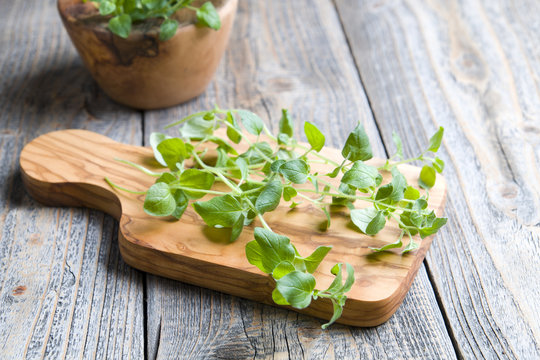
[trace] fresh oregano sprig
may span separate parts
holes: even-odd
[[[170,18],[179,9],[186,8],[195,11],[197,19],[197,24],[217,30],[221,27],[221,23],[219,15],[211,2],[207,1],[198,8],[191,5],[194,0],[90,0],[91,2],[95,4],[102,16],[109,17],[108,28],[111,32],[123,38],[127,38],[131,31],[132,23],[145,20],[151,18],[159,18],[163,19],[160,28],[159,37],[161,41],[165,41],[171,38],[175,34],[179,24],[177,20]],[[85,2],[89,0],[83,0]]]
[[[327,290],[317,290],[313,273],[330,250],[331,246],[319,246],[310,256],[302,257],[288,237],[274,233],[264,218],[264,214],[277,208],[282,199],[290,203],[291,209],[304,200],[323,210],[327,218],[327,226],[331,225],[329,206],[345,206],[349,208],[351,220],[362,234],[375,235],[390,221],[395,221],[402,230],[396,242],[373,250],[378,251],[403,247],[403,238],[407,236],[409,243],[402,249],[403,254],[419,247],[413,236],[418,234],[423,238],[437,232],[446,222],[446,218],[438,218],[428,207],[429,190],[434,184],[436,175],[426,168],[441,172],[444,165],[441,159],[429,157],[428,153],[435,153],[440,146],[443,134],[442,127],[435,133],[425,151],[417,157],[404,160],[401,141],[397,135],[393,136],[397,149],[396,155],[379,168],[366,164],[372,157],[371,145],[362,124],[358,124],[348,137],[342,149],[343,161],[336,162],[320,153],[325,144],[325,135],[313,124],[305,121],[304,130],[309,146],[298,143],[294,138],[293,123],[286,110],[282,111],[278,135],[274,136],[255,113],[245,110],[224,110],[217,108],[193,114],[167,127],[180,126],[180,137],[173,137],[160,133],[151,133],[150,140],[155,159],[169,171],[157,173],[127,161],[119,160],[158,179],[146,192],[144,210],[152,216],[173,216],[179,219],[190,203],[208,226],[230,229],[229,241],[235,241],[245,228],[257,217],[263,227],[255,227],[254,240],[246,244],[246,255],[249,262],[274,278],[276,286],[272,294],[275,303],[301,309],[310,305],[312,299],[327,298],[333,303],[334,316],[323,328],[327,327],[341,316],[347,293],[354,283],[354,270],[350,264],[336,264],[331,271],[335,278]],[[426,163],[422,169],[419,182],[426,191],[426,196],[409,184],[396,165],[420,160]],[[311,172],[310,163],[321,162],[334,168],[327,175]],[[390,182],[383,184],[381,172],[390,171],[392,177]],[[216,181],[225,184],[229,191],[218,191],[213,186]],[[249,150],[239,153],[234,145],[245,142]],[[218,136],[215,131],[222,126],[226,127],[226,138]],[[340,176],[340,185],[336,186],[328,179]],[[208,155],[211,146],[217,155],[212,161]],[[214,196],[210,200],[199,201],[206,193]],[[246,136],[245,131],[257,137],[255,141]],[[343,283],[344,268],[348,276]],[[364,207],[356,207],[356,203],[364,203]],[[186,168],[187,161],[195,165]]]

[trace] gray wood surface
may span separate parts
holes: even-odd
[[[142,115],[111,103],[96,87],[75,52],[61,24],[55,8],[55,1],[7,2],[1,1],[0,9],[0,157],[0,359],[118,358],[142,358],[144,353],[143,274],[124,264],[119,254],[117,243],[117,225],[113,219],[101,213],[85,209],[47,208],[31,200],[23,188],[18,167],[18,155],[24,144],[40,134],[63,128],[83,128],[99,132],[128,143],[140,143],[142,138]]]
[[[380,130],[386,143],[390,143],[392,128],[404,134],[413,131],[416,136],[405,140],[407,150],[418,150],[438,125],[446,128],[443,155],[447,165],[445,173],[450,188],[446,212],[450,222],[432,246],[427,258],[428,269],[450,326],[458,354],[466,358],[540,358],[540,266],[540,91],[540,31],[538,19],[540,5],[539,1],[360,1],[338,0],[337,7]]]
[[[157,111],[137,112],[111,102],[91,79],[74,50],[56,12],[55,0],[0,1],[0,252],[0,359],[43,358],[253,359],[345,359],[540,358],[540,250],[540,30],[538,1],[447,1],[353,0],[241,1],[231,42],[213,82],[202,96],[184,105]],[[447,128],[442,153],[449,190],[446,212],[450,222],[435,241],[402,306],[386,324],[366,329],[336,325],[322,332],[321,320],[139,272],[124,264],[118,252],[116,221],[101,213],[85,209],[47,208],[33,201],[24,191],[18,168],[18,155],[24,144],[40,134],[63,128],[86,128],[127,143],[144,145],[150,133],[193,111],[212,107],[216,103],[223,107],[245,107],[260,114],[275,129],[281,108],[288,108],[297,120],[310,120],[325,130],[331,145],[340,145],[358,120],[365,124],[379,157],[392,150],[391,130],[401,134],[407,153],[420,150],[439,124]]]

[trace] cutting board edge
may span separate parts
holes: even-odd
[[[176,253],[167,252],[133,241],[124,235],[120,225],[118,235],[120,253],[125,262],[131,266],[140,270],[193,285],[266,304],[280,308],[287,308],[308,315],[327,320],[331,318],[333,311],[332,303],[326,299],[315,300],[307,309],[296,309],[286,306],[278,306],[273,302],[271,293],[275,285],[271,277],[261,272],[246,271],[247,269],[240,269],[210,262]],[[417,253],[413,253],[405,256],[416,256],[415,261],[404,281],[387,297],[375,300],[367,300],[348,298],[342,316],[337,322],[343,324],[361,327],[377,326],[385,322],[392,316],[402,303],[417,273],[434,236],[426,238]],[[214,273],[222,274],[219,278],[214,280],[210,275]],[[236,281],[238,285],[230,285],[230,281]],[[153,257],[157,261],[147,261]],[[243,272],[239,278],[239,272]]]

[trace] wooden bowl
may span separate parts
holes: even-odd
[[[184,102],[201,94],[211,80],[226,47],[236,11],[238,0],[213,1],[217,6],[222,25],[218,31],[192,24],[193,13],[188,10],[181,10],[174,16],[180,21],[180,27],[172,38],[166,41],[159,41],[159,20],[152,19],[133,25],[131,33],[128,38],[124,39],[113,34],[107,28],[108,19],[101,16],[93,4],[79,0],[58,0],[58,9],[65,27],[74,45],[93,77],[108,96],[117,102],[137,109],[152,109],[168,107]]]

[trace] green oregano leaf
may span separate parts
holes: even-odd
[[[208,226],[215,226],[232,227],[241,215],[244,209],[238,200],[234,196],[229,195],[215,197],[206,202],[196,202],[192,204],[195,210],[205,222]]]
[[[383,212],[379,211],[372,207],[368,208],[352,210],[350,214],[352,222],[363,232],[368,235],[374,235],[378,233],[385,225],[386,221]]]
[[[156,180],[156,184],[158,182],[163,182],[169,184],[178,180],[174,174],[167,172],[160,175],[160,177]]]
[[[216,118],[214,112],[212,111],[207,111],[209,112],[205,112],[207,113],[203,115],[203,119],[207,121],[210,121],[215,119]]]
[[[342,178],[342,183],[350,185],[358,189],[366,189],[373,188],[379,185],[382,181],[382,177],[379,173],[377,169],[373,166],[367,165],[361,161],[356,161],[353,165],[350,170],[345,173]]]
[[[249,263],[255,266],[265,273],[270,273],[274,269],[266,269],[263,265],[262,261],[263,257],[263,251],[259,243],[255,240],[251,240],[253,241],[248,242],[245,247],[246,257]]]
[[[295,252],[294,248],[290,243],[289,237],[279,235],[267,229],[256,227],[254,233],[255,240],[259,246],[262,256],[260,260],[252,256],[253,252],[248,255],[248,261],[254,265],[260,262],[263,272],[271,274],[276,266],[283,261],[287,261],[292,262],[295,257]]]
[[[398,167],[393,167],[391,170],[392,178],[391,182],[392,188],[392,192],[389,197],[392,201],[396,202],[401,201],[404,197],[404,193],[408,186],[407,181],[403,174],[396,168]]]
[[[283,133],[279,133],[277,137],[279,146],[280,145],[288,145],[291,139],[287,134]]]
[[[299,309],[303,309],[310,305],[314,288],[316,283],[315,278],[311,274],[298,271],[293,271],[276,281],[276,288],[286,301],[293,307]]]
[[[254,144],[244,153],[239,156],[243,157],[251,165],[253,165],[265,162],[269,158],[273,158],[273,150],[270,145],[266,142],[259,142]]]
[[[435,157],[435,158],[431,165],[438,173],[442,173],[442,172],[444,169],[445,164],[443,160],[437,157]]]
[[[108,25],[109,30],[116,35],[124,39],[128,37],[130,33],[131,29],[131,25],[132,21],[130,15],[126,14],[121,14],[110,19]]]
[[[283,197],[285,201],[289,201],[298,195],[296,189],[291,186],[286,186],[283,190]]]
[[[347,278],[342,288],[341,287],[341,292],[344,293],[349,292],[352,287],[355,281],[354,268],[348,263],[345,264],[347,271]]]
[[[232,112],[228,111],[226,117],[226,121],[233,126],[227,126],[227,130],[226,133],[229,139],[232,141],[236,144],[240,143],[242,137],[240,133],[240,129],[238,125]]]
[[[327,328],[331,325],[338,319],[341,317],[343,310],[343,305],[340,304],[336,301],[332,299],[333,309],[333,315],[329,322],[324,324],[321,326],[323,330]]]
[[[161,25],[160,27],[159,38],[162,42],[168,40],[174,36],[178,28],[178,21],[171,19],[166,19]]]
[[[414,250],[418,248],[419,246],[418,242],[417,244],[413,239],[410,239],[410,241],[407,246],[403,249],[402,253],[406,253]]]
[[[444,128],[443,127],[439,127],[439,128],[435,134],[430,138],[429,145],[427,151],[436,152],[437,152],[441,144],[444,132]]]
[[[272,163],[270,168],[272,172],[278,173],[281,166],[286,163],[286,160],[277,160]]]
[[[412,210],[415,212],[421,213],[422,211],[423,210],[427,208],[428,204],[425,198],[419,198],[413,203]]]
[[[336,178],[339,174],[342,169],[342,166],[339,166],[335,168],[333,169],[335,170],[325,175],[331,178]]]
[[[307,270],[309,273],[313,273],[318,267],[322,261],[328,253],[332,248],[332,246],[318,246],[311,255],[306,258],[304,258],[304,262]]]
[[[223,150],[227,153],[234,155],[238,155],[238,154],[235,148],[230,145],[227,141],[219,137],[211,135],[206,137],[206,141],[208,141],[217,144],[219,148]]]
[[[309,143],[314,150],[318,152],[324,147],[325,141],[325,137],[322,133],[315,125],[311,123],[306,121],[304,125],[304,131]]]
[[[399,224],[400,228],[405,229],[413,236],[417,234],[419,230],[415,229],[416,225],[413,224],[411,220],[411,215],[415,213],[413,213],[409,211],[405,211],[400,214],[400,221],[401,223]]]
[[[339,263],[332,267],[331,272],[335,277],[333,281],[326,291],[325,292],[333,294],[339,293],[339,292],[343,285],[342,284],[342,265]]]
[[[344,284],[343,282],[342,284],[343,264],[338,262],[331,270],[331,274],[335,275],[335,279],[329,287],[325,292],[333,294],[339,294],[341,295],[347,292],[351,289],[355,279],[354,268],[350,264],[346,263],[345,265],[347,272],[347,277]]]
[[[388,183],[390,184],[387,184],[378,188],[375,199],[378,200],[382,200],[389,199],[393,192],[394,188],[392,183]]]
[[[163,0],[141,0],[141,2],[146,9],[152,10],[157,8],[161,5],[162,1]]]
[[[275,288],[272,293],[272,298],[274,302],[278,305],[290,305],[281,294],[278,290],[279,289]]]
[[[176,203],[176,207],[172,214],[170,214],[176,218],[176,219],[180,219],[187,208],[189,203],[189,199],[188,198],[182,190],[176,190],[173,195]]]
[[[106,16],[111,14],[116,10],[116,6],[114,2],[110,1],[101,1],[99,4],[99,9],[100,15]]]
[[[407,186],[407,187],[404,193],[404,198],[410,200],[417,200],[420,196],[420,192],[415,188],[411,186]]]
[[[245,217],[242,213],[238,218],[233,224],[231,229],[231,233],[230,242],[234,242],[241,234],[244,228]]]
[[[248,165],[245,159],[241,157],[238,157],[235,161],[235,163],[240,171],[241,175],[241,180],[246,180],[249,174],[249,170]]]
[[[309,170],[309,165],[304,160],[298,159],[294,159],[296,160],[291,160],[286,162],[280,166],[278,171],[288,180],[296,184],[302,184],[306,182],[308,178]]]
[[[284,276],[296,270],[295,266],[289,261],[282,261],[273,269],[272,276],[275,280],[278,280]]]
[[[241,117],[244,128],[250,133],[254,135],[260,135],[264,127],[264,124],[261,118],[255,114],[247,110],[238,110],[237,112]]]
[[[203,25],[215,30],[219,30],[221,26],[221,22],[219,16],[219,15],[214,6],[210,1],[206,1],[196,12],[197,19],[199,24]]]
[[[364,161],[371,159],[373,157],[372,150],[369,139],[362,125],[358,124],[354,130],[350,133],[342,150],[342,156],[346,159],[355,162],[359,160]]]
[[[436,172],[434,168],[428,165],[424,165],[421,170],[420,175],[419,184],[422,188],[429,189],[434,186],[436,179]]]
[[[338,189],[340,193],[341,194],[345,195],[354,196],[356,195],[356,188],[350,185],[343,183],[341,183]],[[346,206],[353,201],[352,199],[344,197],[334,196],[332,199],[332,203],[335,205],[342,205]]]
[[[292,119],[289,117],[287,109],[282,109],[282,116],[279,123],[279,130],[280,134],[285,134],[288,138],[292,138],[293,136],[294,129]]]
[[[280,202],[282,194],[283,187],[281,181],[275,180],[268,183],[260,194],[256,201],[255,206],[258,211],[262,214],[266,212],[272,211],[276,209]]]
[[[445,218],[436,218],[433,222],[432,224],[431,224],[427,227],[419,229],[419,232],[422,239],[426,237],[434,234],[443,226],[447,223],[447,219]]]
[[[186,121],[180,131],[183,138],[193,140],[200,140],[204,138],[213,134],[215,128],[215,124],[211,121],[207,121],[201,116],[193,117]]]
[[[134,11],[137,5],[137,0],[124,0],[123,3],[123,12],[131,15]]]
[[[160,164],[166,168],[167,164],[164,160],[160,153],[157,149],[157,147],[161,141],[171,138],[171,137],[165,134],[160,133],[156,132],[152,132],[150,136],[149,142],[151,147],[153,151],[155,160]]]
[[[166,164],[173,172],[178,170],[177,164],[183,162],[188,155],[185,144],[180,138],[171,138],[160,141],[156,148],[159,153]]]
[[[183,187],[187,188],[205,190],[210,190],[214,182],[215,178],[212,174],[196,169],[188,169],[183,171],[179,179],[178,184]],[[205,195],[205,191],[196,191],[184,189],[184,191],[189,198],[194,199],[199,199]]]
[[[176,208],[176,201],[170,188],[168,184],[163,182],[158,182],[151,186],[147,192],[143,206],[144,211],[148,214],[154,216],[167,216],[172,215]]]

